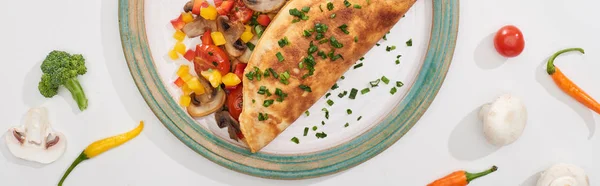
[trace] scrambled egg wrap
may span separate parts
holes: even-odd
[[[291,0],[272,21],[255,48],[247,66],[243,80],[243,110],[239,119],[241,130],[250,149],[254,153],[266,146],[296,120],[333,86],[339,78],[376,44],[398,21],[417,0],[348,0],[351,4],[348,8],[342,0],[327,1],[323,0]],[[314,74],[308,75],[310,66],[305,59],[309,56],[309,49],[311,41],[318,49],[310,55],[314,58]],[[293,8],[302,12],[304,7],[310,7],[309,13],[303,13],[308,17],[299,16]],[[323,31],[322,25],[329,27],[323,33],[323,39],[316,40],[319,31]],[[319,55],[320,51],[327,54],[327,59],[323,59],[323,55]],[[268,73],[267,77],[256,78],[257,71],[259,76]],[[333,2],[333,9],[329,10],[328,2]],[[329,41],[333,35],[337,43]],[[320,29],[315,28],[318,23],[322,24]],[[344,29],[338,28],[344,24],[348,26]],[[275,94],[277,89],[281,90],[279,95]],[[289,44],[281,47],[280,42]],[[291,9],[296,15],[289,14]],[[312,36],[307,37],[305,30]],[[289,42],[283,41],[286,37]],[[288,73],[290,78],[285,78]]]

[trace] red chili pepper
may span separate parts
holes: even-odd
[[[457,171],[454,172],[427,185],[428,186],[465,186],[472,181],[478,178],[482,177],[491,173],[497,171],[497,167],[493,166],[492,168],[480,173],[470,173],[463,170]]]

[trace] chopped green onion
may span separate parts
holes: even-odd
[[[325,52],[324,51],[320,51],[316,54],[319,56],[323,59],[327,59],[327,56]]]
[[[307,136],[308,132],[309,132],[309,128],[307,127],[305,127],[304,130],[303,136]]]
[[[344,78],[345,80],[345,76],[341,76],[342,81]]]
[[[289,10],[289,14],[303,20],[308,20],[308,16],[307,16],[302,12],[296,8]]]
[[[347,113],[348,115],[352,114],[352,110],[351,109],[347,109]]]
[[[390,94],[394,95],[397,91],[397,88],[396,87],[392,87],[390,91]]]
[[[264,86],[260,86],[260,87],[257,93],[263,95],[267,92],[265,91],[268,91],[268,89]]]
[[[389,80],[390,81],[386,76],[382,76],[381,80],[386,84],[389,84]]]
[[[394,45],[390,46],[387,46],[386,49],[387,53],[388,52],[392,51],[396,49],[396,46]]]
[[[263,105],[264,107],[268,107],[272,105],[274,102],[274,100],[270,99],[272,100],[264,100]]]
[[[338,27],[343,33],[347,34],[351,33],[347,30],[348,26],[345,24],[342,25]]]
[[[323,125],[325,125],[325,122],[323,121],[320,123]]]
[[[333,36],[331,36],[329,40],[330,40],[330,43],[332,47],[337,48],[342,48],[344,45],[338,42],[336,38]]]
[[[366,58],[362,57],[358,60],[362,61]]]
[[[270,72],[273,77],[277,79],[278,77],[279,79],[279,75],[273,70],[275,69],[269,68],[268,67],[267,71]]]
[[[387,34],[385,34],[382,39],[385,40],[387,40]]]
[[[395,62],[395,64],[398,64],[396,65],[400,64],[400,60],[398,58]]]
[[[350,99],[355,99],[358,92],[358,90],[354,88],[352,88],[349,96]]]
[[[327,5],[327,9],[330,11],[334,9],[334,6],[332,2],[328,2]]]
[[[397,55],[396,58],[398,59],[403,56],[401,55]]]
[[[370,90],[369,88],[365,88],[361,90],[361,94],[363,95],[371,91]]]
[[[303,36],[308,37],[312,36],[312,32],[315,32],[311,29],[309,30],[304,30],[303,35]]]
[[[400,81],[397,81],[396,84],[397,87],[401,87],[404,86],[404,83]]]
[[[300,22],[300,19],[294,19],[293,18],[292,23],[295,23]]]
[[[412,47],[412,39],[408,39],[410,40],[406,41],[406,45],[410,47],[411,45]]]
[[[324,35],[321,33],[317,33],[315,36],[315,40],[320,40],[324,38]],[[321,44],[322,44],[322,41],[318,42]]]
[[[350,7],[351,5],[351,3],[346,0],[344,0],[344,4],[346,7]]]
[[[360,63],[356,65],[352,68],[356,69],[359,68],[363,66],[363,63]]]
[[[332,61],[336,61],[338,59],[343,59],[343,56],[341,54],[337,54],[332,57],[331,58]]]
[[[254,98],[252,101],[252,103],[255,103],[256,102]]]
[[[344,92],[338,94],[339,99],[340,98],[344,98],[343,97],[348,94],[348,91],[344,91]]]
[[[264,113],[259,113],[258,118],[259,121],[263,121],[268,120],[268,114]]]
[[[325,96],[325,98],[327,98],[332,94],[328,92]]]
[[[356,9],[361,9],[362,7],[362,6],[355,4],[354,7]]]
[[[328,26],[324,24],[320,23],[316,23],[315,26],[315,31],[318,33],[323,33],[327,32],[328,28]]]
[[[334,90],[340,87],[338,85],[337,83],[335,84],[331,87],[331,90]]]
[[[278,41],[278,45],[281,47],[283,47],[290,44],[289,40],[288,39],[286,35],[285,37],[281,39]]]
[[[329,39],[323,39],[319,41],[319,44],[323,44],[329,42]]]
[[[312,41],[310,43],[310,48],[309,46],[308,53],[309,55],[312,54],[317,51],[318,47],[317,49],[317,46],[314,45]]]
[[[354,38],[354,42],[357,43],[358,41],[358,36],[355,36]]]
[[[336,17],[336,14],[334,13],[330,15],[331,20],[332,19]]]
[[[302,10],[303,12],[308,13],[310,11],[310,7],[303,7]]]
[[[315,133],[317,134],[315,136],[319,139],[327,137],[327,134],[323,132],[319,133]]]
[[[322,13],[323,11],[322,5],[319,5],[319,8]]]
[[[362,118],[362,116],[359,116],[357,119],[357,121],[360,121]]]
[[[329,99],[328,101],[327,99],[327,103],[330,107],[331,106],[334,104],[334,101],[333,101]]]
[[[283,62],[285,59],[281,53],[282,52],[278,52],[276,55],[277,58],[279,62]]]
[[[253,43],[249,42],[245,44],[247,45],[247,46],[250,51],[253,51],[255,47],[255,45]]]
[[[307,111],[305,111],[305,115],[308,116],[310,115],[310,113],[307,109]]]
[[[313,126],[312,129],[314,131],[315,131],[319,128],[317,126]]]
[[[312,92],[311,88],[309,86],[303,85],[299,85],[299,89],[300,88],[307,92]]]
[[[255,32],[257,35],[259,39],[262,35],[264,31],[264,29],[261,25],[257,25],[253,28],[255,29]]]
[[[378,43],[376,43],[376,46],[380,46],[380,44]]]
[[[371,81],[370,83],[371,87],[377,87],[380,82],[380,80],[378,79],[374,81]]]
[[[328,119],[329,119],[329,111],[325,108],[324,108],[321,110],[325,112],[325,118]]]
[[[290,140],[293,142],[297,144],[299,144],[299,139],[296,137],[294,137]]]
[[[347,123],[343,126],[346,127],[350,126],[349,125],[349,123]]]

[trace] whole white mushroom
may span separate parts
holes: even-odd
[[[521,100],[509,94],[506,94],[499,97],[491,103],[482,106],[479,115],[483,122],[483,131],[487,141],[496,146],[504,146],[512,143],[518,139],[522,134],[527,122],[527,111],[525,106]]]
[[[588,177],[583,169],[574,165],[562,163],[559,163],[549,168],[543,172],[537,182],[537,186],[588,186],[590,185]]]

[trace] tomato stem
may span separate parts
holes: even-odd
[[[583,54],[585,54],[584,50],[581,48],[566,48],[568,49],[564,49],[557,52],[551,56],[547,63],[547,73],[550,75],[554,74],[556,72],[556,68],[554,64],[554,60],[560,55],[564,53],[574,51],[578,51],[582,53]]]

